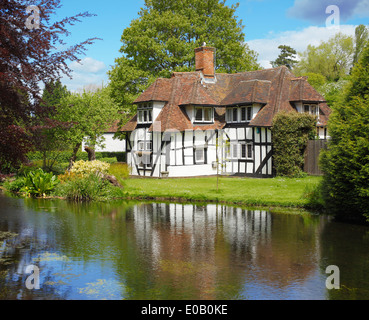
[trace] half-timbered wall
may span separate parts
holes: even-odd
[[[208,176],[217,174],[217,166],[220,173],[228,175],[239,175],[257,177],[269,177],[273,175],[272,160],[272,140],[270,128],[256,128],[239,126],[237,127],[229,127],[221,131],[209,130],[205,131],[201,130],[178,132],[149,132],[148,127],[139,128],[127,136],[127,160],[132,169],[132,175],[159,177],[167,176],[171,177]]]

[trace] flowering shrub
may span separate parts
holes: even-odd
[[[73,174],[89,175],[90,174],[100,174],[98,173],[106,174],[110,168],[110,164],[98,160],[92,161],[84,161],[83,160],[75,162],[70,172]]]

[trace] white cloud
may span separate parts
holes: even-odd
[[[97,73],[106,70],[106,66],[104,62],[96,60],[92,58],[88,57],[87,57],[78,62],[74,61],[69,66],[72,70],[83,73]]]
[[[75,92],[80,91],[84,88],[93,86],[97,86],[101,87],[102,83],[106,84],[108,80],[107,73],[107,67],[104,62],[96,60],[90,57],[86,57],[79,62],[73,62],[68,66],[72,71],[71,75],[72,79],[65,77],[62,79],[62,83],[67,86],[68,90]]]
[[[341,32],[348,35],[354,35],[356,26],[352,25],[341,25],[339,29],[335,28],[320,27],[312,26],[299,31],[287,31],[276,34],[272,33],[265,39],[258,39],[247,41],[249,47],[259,53],[259,63],[265,68],[271,68],[270,61],[274,61],[278,56],[281,51],[277,48],[281,45],[287,45],[293,48],[298,52],[302,52],[306,50],[308,45],[318,46],[322,41],[326,41],[338,32]]]

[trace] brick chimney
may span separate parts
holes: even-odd
[[[214,78],[215,76],[215,55],[216,49],[212,47],[207,47],[205,43],[203,46],[195,49],[195,51],[196,71],[202,71],[203,75],[207,78]]]

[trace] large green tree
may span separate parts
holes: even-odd
[[[353,69],[349,87],[344,101],[333,109],[329,124],[329,131],[331,138],[328,150],[322,154],[321,161],[323,170],[325,174],[324,181],[323,194],[327,208],[341,218],[348,219],[365,219],[369,222],[369,45],[363,51],[359,60]]]
[[[325,42],[323,42],[318,46],[309,45],[306,51],[300,54],[301,59],[294,69],[294,73],[297,75],[302,75],[308,73],[314,73],[321,74],[329,81],[336,81],[345,76],[348,75],[352,67],[353,56],[354,52],[354,38],[350,36],[341,33],[337,33],[336,35]]]
[[[131,22],[130,26],[124,30],[121,40],[122,46],[120,50],[122,57],[116,59],[116,64],[109,73],[111,83],[112,93],[117,102],[128,111],[134,98],[148,86],[156,77],[169,77],[173,71],[194,71],[195,67],[194,49],[206,42],[208,46],[213,46],[217,49],[216,58],[216,69],[220,72],[227,72],[231,73],[258,69],[257,54],[245,44],[242,22],[235,14],[239,4],[227,6],[225,0],[145,0],[145,4],[139,13],[139,17]]]
[[[66,96],[61,100],[61,104],[57,109],[54,119],[62,122],[72,124],[68,130],[60,130],[55,134],[58,140],[60,139],[68,143],[73,150],[70,160],[70,168],[76,158],[77,153],[80,149],[84,139],[93,150],[97,146],[103,146],[104,141],[103,134],[116,122],[119,117],[119,106],[112,100],[109,87],[105,87],[94,91],[83,91],[83,93],[76,93]]]

